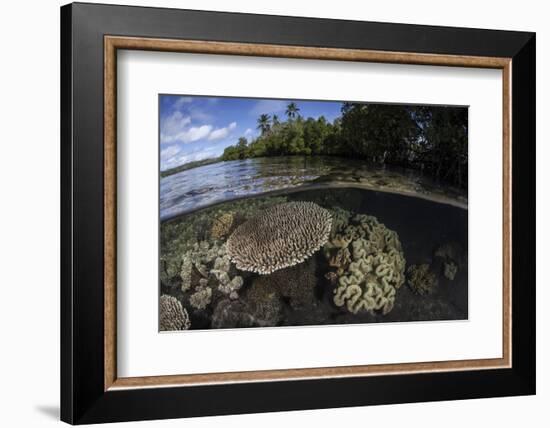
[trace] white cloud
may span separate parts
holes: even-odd
[[[194,98],[190,97],[180,97],[174,102],[173,106],[175,109],[179,109],[180,108],[184,105],[192,102]]]
[[[249,113],[252,115],[271,114],[280,112],[285,111],[288,102],[281,100],[260,100],[253,106]]]
[[[217,140],[222,139],[227,137],[232,130],[236,128],[237,125],[236,122],[232,122],[226,127],[216,129],[209,134],[208,140]]]
[[[181,151],[181,147],[177,145],[172,145],[160,151],[161,169],[165,169],[170,168],[177,165],[177,156]]]
[[[253,129],[249,128],[247,128],[244,133],[244,136],[247,138],[252,137],[255,133]]]
[[[165,118],[161,120],[161,134],[169,137],[175,135],[184,131],[185,127],[191,123],[191,118],[183,115],[180,111],[176,111]]]
[[[161,151],[161,159],[171,158],[172,157],[181,151],[181,149],[180,147],[176,145],[173,145],[166,148]]]
[[[205,138],[209,135],[212,130],[212,125],[203,125],[199,127],[192,127],[185,131],[181,133],[177,138],[184,142],[184,143],[197,141],[201,139]]]
[[[188,143],[197,141],[208,137],[211,132],[213,127],[210,125],[203,125],[199,127],[191,127],[180,132],[174,135],[169,135],[161,134],[161,144],[166,144],[175,142],[179,142]]]

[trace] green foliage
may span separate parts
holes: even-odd
[[[270,129],[271,125],[270,117],[266,114],[262,114],[258,119],[258,124],[257,128],[261,130],[261,135],[265,135]]]
[[[300,110],[294,102],[292,102],[287,105],[287,108],[285,113],[289,119],[290,120],[294,119],[298,114],[299,109]]]
[[[372,163],[394,165],[420,170],[437,180],[444,180],[463,188],[467,187],[468,160],[467,155],[467,109],[451,107],[391,105],[378,104],[344,103],[342,107],[342,115],[331,123],[321,116],[317,119],[300,117],[297,105],[292,102],[286,107],[287,122],[281,122],[277,116],[261,115],[258,119],[258,128],[261,132],[260,136],[249,143],[245,138],[241,137],[236,145],[227,147],[222,156],[222,160],[234,160],[255,157],[294,155],[328,155],[359,158]]]
[[[243,137],[240,137],[236,146],[228,146],[224,151],[222,156],[222,160],[235,160],[244,159],[250,157],[250,152],[248,144],[247,139]]]

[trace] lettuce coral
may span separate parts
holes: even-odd
[[[331,266],[337,267],[336,273],[338,277],[333,299],[335,306],[344,307],[350,312],[355,314],[361,311],[370,311],[381,310],[383,314],[389,313],[393,308],[396,292],[405,281],[405,259],[397,233],[389,229],[372,216],[360,214],[354,216],[350,213],[343,213],[341,208],[332,213],[337,226],[333,228],[329,241],[324,248],[324,252]],[[346,249],[351,257],[347,258],[341,255]]]

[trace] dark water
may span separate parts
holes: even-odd
[[[160,215],[163,220],[216,203],[252,195],[257,195],[283,189],[293,189],[306,186],[315,187],[354,187],[413,195],[465,207],[467,203],[466,195],[458,190],[437,184],[415,171],[395,168],[372,166],[361,160],[333,157],[286,157],[259,158],[216,163],[194,168],[161,178],[160,187]]]
[[[333,300],[335,285],[325,276],[331,269],[322,250],[303,263],[302,272],[315,277],[314,298],[307,304],[296,308],[285,296],[281,296],[280,314],[273,319],[273,324],[255,324],[244,316],[252,303],[248,292],[260,275],[254,273],[237,271],[233,265],[231,275],[240,275],[245,280],[237,299],[230,301],[222,294],[217,293],[214,285],[211,302],[206,308],[198,310],[190,306],[189,299],[201,275],[194,273],[192,289],[182,291],[177,271],[166,269],[161,276],[161,293],[175,296],[188,311],[191,319],[191,329],[339,324],[449,320],[463,320],[468,318],[468,210],[461,207],[424,198],[394,193],[355,188],[307,188],[286,193],[279,197],[287,201],[310,201],[328,209],[340,208],[357,214],[369,214],[398,234],[407,268],[412,265],[429,264],[430,270],[437,278],[437,285],[429,295],[416,295],[406,281],[397,291],[393,309],[385,315],[380,311],[361,311],[355,314],[335,305]],[[248,210],[253,211],[258,204],[269,203],[271,196],[255,196],[231,202],[226,202],[163,222],[161,226],[161,265],[171,267],[170,263],[180,260],[190,241],[211,240],[210,230],[215,219],[225,212],[235,213],[237,219],[242,212],[242,222]],[[443,260],[435,254],[443,247],[452,249],[449,253],[459,269],[453,281],[444,275]],[[219,321],[220,306],[227,302],[226,317]],[[243,164],[244,171],[250,167]]]

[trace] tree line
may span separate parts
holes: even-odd
[[[467,188],[468,163],[467,130],[468,115],[466,107],[419,106],[353,103],[342,103],[341,115],[331,123],[322,116],[316,119],[301,117],[297,104],[291,101],[285,111],[286,120],[282,121],[277,115],[261,114],[256,122],[261,135],[249,142],[245,137],[239,138],[237,144],[227,147],[222,156],[222,160],[233,160],[257,157],[300,155],[320,155],[350,157],[364,160],[372,164],[397,166],[419,170],[438,181],[445,181],[463,189]]]

